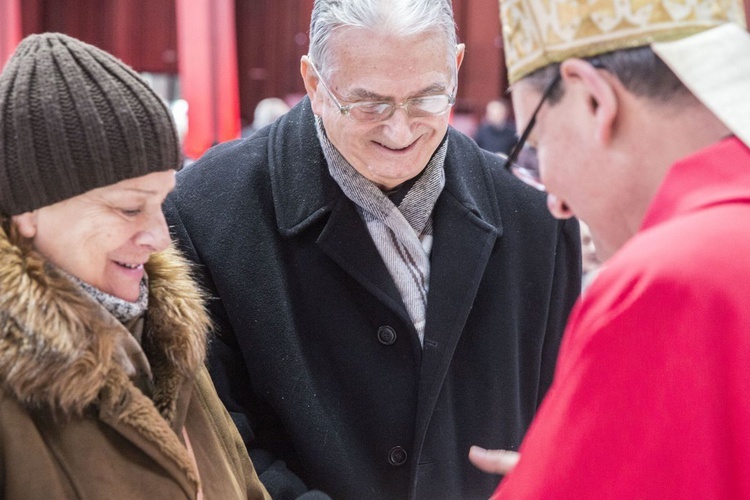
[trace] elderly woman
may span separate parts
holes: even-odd
[[[203,366],[208,324],[200,293],[191,279],[186,263],[172,248],[160,205],[175,185],[174,174],[181,161],[176,134],[167,108],[134,71],[105,52],[62,34],[43,34],[25,38],[0,76],[0,391],[0,498],[31,498],[206,498],[210,499],[267,498],[237,432],[221,404]]]

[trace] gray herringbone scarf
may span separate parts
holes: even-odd
[[[101,290],[70,275],[73,281],[77,283],[87,294],[98,302],[114,316],[119,321],[124,324],[128,323],[137,317],[142,316],[146,311],[148,307],[148,279],[146,275],[141,281],[139,289],[139,298],[134,302],[130,302],[102,291]]]
[[[141,280],[139,296],[136,302],[130,302],[107,293],[69,274],[72,281],[78,284],[84,292],[97,302],[125,326],[118,337],[113,355],[116,361],[133,381],[147,396],[151,397],[153,388],[153,377],[149,362],[142,348],[143,320],[148,308],[149,289],[147,275]]]
[[[348,198],[354,202],[399,292],[423,345],[430,272],[430,253],[432,245],[432,212],[445,183],[444,164],[447,147],[447,137],[442,143],[426,166],[422,174],[397,207],[374,183],[364,177],[352,167],[327,138],[322,121],[316,116],[317,132],[331,175]]]

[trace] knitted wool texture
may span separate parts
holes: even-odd
[[[171,115],[165,104],[139,75],[121,61],[102,50],[62,34],[48,33],[26,37],[19,45],[0,76],[0,214],[15,215],[58,202],[97,188],[154,172],[180,168],[181,152]]]

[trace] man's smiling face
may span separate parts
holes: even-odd
[[[344,104],[366,101],[381,101],[399,104],[410,98],[453,93],[456,84],[454,74],[463,54],[461,49],[456,60],[450,53],[446,42],[439,34],[429,33],[401,39],[376,34],[360,28],[346,28],[332,36],[330,58],[335,66],[331,68],[319,68],[334,95]],[[374,123],[360,123],[341,113],[320,84],[310,95],[315,115],[321,116],[328,138],[349,163],[363,176],[382,188],[390,189],[417,175],[424,169],[445,135],[448,125],[449,113],[425,117],[410,117],[404,109],[398,109],[390,119]]]

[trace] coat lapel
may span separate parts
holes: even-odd
[[[173,479],[180,485],[188,496],[192,496],[198,489],[200,482],[198,474],[184,444],[180,440],[173,427],[183,428],[184,420],[178,425],[172,425],[159,414],[152,402],[131,384],[123,374],[112,373],[101,396],[99,407],[99,418],[151,458],[168,472]],[[190,383],[185,383],[179,392],[190,397]],[[186,409],[189,401],[183,400],[179,404]]]
[[[425,340],[420,377],[414,452],[419,456],[429,422],[454,354],[473,304],[493,248],[503,231],[498,213],[496,196],[485,168],[481,168],[483,160],[476,152],[476,148],[465,144],[456,145],[467,139],[451,132],[448,156],[446,160],[446,186],[436,205],[433,215],[434,241],[431,258],[432,267],[428,300]]]
[[[428,300],[425,346],[421,368],[418,422],[425,422],[432,411],[457,343],[471,308],[492,248],[501,230],[496,195],[480,150],[465,137],[451,129],[445,166],[446,186],[436,205],[433,220],[434,241],[431,259],[432,267]],[[317,241],[321,249],[344,270],[407,323],[411,323],[398,291],[352,202],[346,198],[329,174],[316,133],[309,102],[306,98],[271,128],[271,142],[280,146],[272,149],[269,164],[277,222],[280,232],[288,237],[298,234],[326,214],[330,215]],[[417,436],[423,435],[425,429],[417,429]]]
[[[366,228],[353,203],[343,193],[330,175],[316,132],[309,100],[306,98],[271,128],[271,142],[280,146],[270,150],[269,165],[278,229],[284,236],[295,236],[326,215],[328,219],[317,241],[320,248],[346,272],[410,326],[411,322],[399,293]]]
[[[402,319],[407,324],[412,324],[400,295],[367,229],[352,202],[342,196],[336,204],[323,231],[317,241],[321,249],[344,270],[366,289]]]

